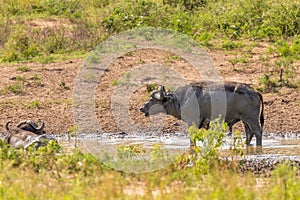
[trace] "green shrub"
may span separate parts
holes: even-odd
[[[47,13],[48,11],[50,15],[63,15],[69,17],[75,17],[75,18],[80,16],[82,11],[81,1],[77,0],[68,0],[64,1],[56,0],[47,0],[49,1],[44,1],[43,4],[46,9]]]
[[[17,29],[9,38],[7,42],[4,46],[4,50],[3,61],[11,62],[16,61],[25,60],[29,60],[36,56],[38,56],[39,52],[38,51],[38,47],[34,42],[27,32],[23,30],[25,27],[20,26],[15,28],[17,28]]]
[[[227,123],[221,123],[219,119],[216,120],[211,122],[210,123],[210,127],[208,130],[201,128],[203,129],[199,129],[194,125],[190,127],[189,127],[188,131],[192,142],[196,142],[197,146],[193,147],[196,154],[195,161],[195,165],[200,173],[207,173],[213,164],[219,163],[220,160],[219,149],[223,144],[223,141],[227,127]]]
[[[134,2],[129,0],[127,3],[118,5],[114,8],[110,16],[106,17],[102,22],[106,30],[110,32],[120,32],[126,30],[132,29],[136,27],[149,26],[159,26],[160,22],[164,20],[165,16],[159,12],[163,10],[158,5],[154,3],[145,1],[138,1]]]

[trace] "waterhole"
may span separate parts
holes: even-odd
[[[166,134],[148,133],[137,133],[133,134],[119,133],[104,133],[100,134],[79,134],[76,139],[74,138],[58,138],[58,142],[68,151],[73,149],[76,146],[87,152],[91,153],[96,157],[105,162],[110,166],[117,169],[132,172],[142,172],[154,170],[166,166],[175,160],[177,156],[187,152],[190,142],[187,134],[179,133]],[[249,161],[275,163],[283,160],[287,160],[300,162],[300,134],[279,134],[265,133],[263,139],[263,147],[261,151],[249,151],[246,146],[238,146],[243,152],[243,157],[240,158],[249,162]],[[223,145],[220,149],[221,152],[229,152],[234,147],[233,142],[233,136],[225,136]],[[251,143],[252,149],[255,149],[256,139],[254,137]],[[141,165],[141,162],[144,162],[147,161],[146,165]],[[153,164],[153,156],[157,160]],[[244,136],[241,141],[245,141]],[[138,160],[138,163],[132,162]],[[152,162],[148,163],[149,159]]]
[[[121,146],[130,146],[139,145],[144,148],[151,150],[155,144],[160,144],[165,150],[177,152],[183,152],[188,149],[190,143],[189,138],[187,134],[179,133],[160,134],[154,133],[136,133],[132,134],[120,133],[105,133],[101,134],[77,134],[77,142],[75,137],[70,138],[62,137],[58,137],[59,143],[68,150],[70,150],[76,146],[76,144],[85,151],[89,151],[90,148],[97,151],[97,149],[100,151],[104,149],[114,149]],[[261,154],[275,154],[287,156],[300,156],[300,134],[295,133],[287,134],[281,134],[267,133],[263,138],[263,150]],[[225,136],[223,145],[221,150],[225,150],[233,148],[233,136]],[[255,136],[251,142],[251,146],[255,147]],[[245,136],[242,139],[243,143],[245,140]],[[245,144],[243,149],[246,149]]]

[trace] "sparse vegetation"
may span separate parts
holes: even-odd
[[[276,82],[278,81],[276,81],[271,79],[269,75],[265,74],[260,80],[260,82],[262,85],[262,87],[258,88],[259,91],[264,92],[275,92],[279,91],[277,89],[278,86]]]
[[[36,108],[41,108],[41,104],[40,101],[36,100],[32,101],[27,103],[29,104],[25,104],[27,105],[25,106],[27,109]]]
[[[30,68],[26,66],[21,66],[17,68],[16,71],[22,72],[26,72],[30,71]]]
[[[113,81],[111,82],[113,86],[117,86],[123,83],[119,80],[113,79],[115,80],[111,80]]]
[[[32,74],[34,75],[30,77],[30,80],[32,80],[34,85],[39,86],[43,86],[42,81],[42,77],[38,74]]]
[[[159,85],[155,83],[151,83],[153,84],[147,84],[146,87],[146,92],[149,94],[153,91],[158,89],[159,87]]]
[[[4,95],[8,93],[9,92],[11,92],[17,95],[24,95],[26,92],[24,85],[24,82],[22,80],[18,80],[8,85],[5,85],[2,89],[0,93],[0,94]]]

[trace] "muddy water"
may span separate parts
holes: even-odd
[[[279,135],[273,134],[268,134],[268,136],[267,137],[263,137],[263,145],[262,143],[263,148],[261,153],[259,153],[259,155],[264,156],[270,155],[274,156],[277,155],[278,157],[283,156],[299,156],[300,158],[300,134],[290,134],[286,136]],[[232,138],[228,137],[227,137],[224,144],[223,149],[229,149],[230,145],[231,142],[232,144]],[[255,146],[255,138],[252,139],[251,145]],[[245,141],[245,138],[243,138],[243,141]]]
[[[77,139],[73,138],[68,140],[65,138],[58,138],[58,142],[68,151],[71,151],[75,146],[75,144],[84,151],[89,152],[113,168],[124,171],[133,172],[143,172],[155,170],[164,167],[173,162],[176,156],[180,155],[187,151],[189,146],[189,138],[186,134],[176,133],[169,134],[141,133],[131,134],[117,133],[111,134],[95,134],[91,135],[87,134],[80,134]],[[266,134],[263,140],[263,147],[261,151],[257,151],[255,147],[255,137],[252,141],[254,151],[249,150],[249,148],[243,147],[244,155],[241,159],[244,164],[241,170],[252,170],[259,174],[261,173],[265,173],[265,169],[273,169],[275,165],[285,160],[294,161],[300,166],[300,134],[290,134],[286,135]],[[168,155],[167,159],[164,158],[158,162],[147,162],[152,159],[152,153],[157,151],[157,144],[159,144],[159,150],[165,151],[164,155]],[[221,151],[226,155],[233,143],[233,138],[229,136],[226,136]],[[125,149],[121,147],[132,147]],[[136,159],[134,162],[130,159]],[[141,164],[142,160],[145,165]],[[246,141],[244,137],[242,141]],[[139,162],[135,163],[137,159]]]
[[[113,133],[105,133],[103,134],[79,134],[76,142],[74,137],[70,139],[64,138],[57,138],[60,144],[67,149],[71,149],[75,147],[75,143],[84,150],[91,151],[91,149],[95,151],[104,149],[109,150],[115,149],[119,146],[138,145],[146,149],[152,149],[154,144],[160,144],[167,150],[171,152],[183,152],[187,150],[189,146],[189,138],[186,134],[178,133],[167,134],[145,133],[141,134],[135,133],[136,134]],[[272,134],[264,134],[268,136],[263,137],[263,149],[260,155],[267,155],[271,154],[281,156],[300,156],[300,134],[290,134],[286,135]],[[222,150],[226,150],[232,147],[233,138],[227,135],[224,140],[224,145],[222,146]],[[255,138],[252,139],[251,145],[255,146]],[[241,140],[245,141],[245,137]]]

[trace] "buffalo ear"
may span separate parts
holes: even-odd
[[[165,87],[164,86],[160,86],[159,90],[160,92],[161,97],[164,98],[165,96],[165,92],[166,94],[165,89]]]

